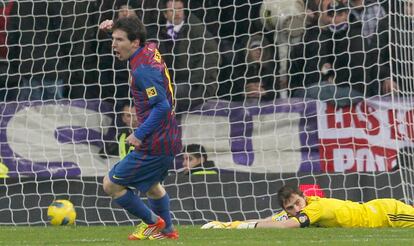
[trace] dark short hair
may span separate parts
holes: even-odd
[[[134,104],[132,100],[128,99],[121,99],[117,100],[115,104],[115,108],[116,112],[120,112],[125,108],[123,107],[128,106],[130,107],[134,106]]]
[[[203,157],[205,162],[207,161],[207,154],[205,149],[202,145],[196,144],[190,144],[185,146],[184,145],[183,152],[193,155],[197,158],[199,158]]]
[[[160,2],[160,6],[159,6],[161,10],[166,11],[167,9],[167,3],[171,1],[171,2],[175,3],[173,2],[182,2],[182,3],[184,7],[186,6],[186,2],[183,0],[164,0]]]
[[[284,209],[284,204],[286,200],[290,198],[292,194],[296,194],[300,196],[304,197],[303,192],[296,186],[290,186],[286,185],[282,187],[281,187],[278,192],[277,197],[279,205]]]
[[[130,16],[126,17],[120,18],[116,20],[113,26],[112,31],[119,29],[126,32],[127,36],[130,41],[139,40],[142,45],[146,42],[146,38],[147,34],[146,29],[142,22],[138,17],[134,16]]]
[[[124,113],[123,111],[124,107],[128,106],[129,107],[133,107],[134,105],[133,101],[128,99],[124,99],[126,100],[117,100],[114,106],[115,106],[115,122],[116,126],[123,126],[125,125],[122,120],[122,117]]]

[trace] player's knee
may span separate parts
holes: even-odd
[[[166,194],[166,192],[164,188],[161,184],[158,183],[150,188],[148,192],[146,193],[147,197],[154,199],[158,199],[162,197]]]
[[[114,199],[118,198],[122,196],[127,192],[126,187],[122,186],[112,182],[109,178],[108,176],[105,176],[103,180],[103,188],[104,192],[110,196]]]
[[[110,194],[111,192],[110,181],[108,177],[109,176],[105,176],[103,179],[103,188],[104,192],[108,195],[112,195]]]
[[[109,178],[108,176],[105,176],[103,180],[103,189],[106,194],[112,197],[116,196],[116,192],[115,185]]]

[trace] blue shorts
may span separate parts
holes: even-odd
[[[114,165],[109,172],[108,176],[112,182],[123,186],[134,187],[141,192],[145,193],[155,184],[164,180],[168,173],[168,168],[173,165],[174,157],[172,156],[152,156],[146,155],[140,152],[131,151],[126,157]]]

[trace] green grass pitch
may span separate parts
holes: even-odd
[[[181,238],[177,241],[169,240],[147,241],[128,241],[127,236],[130,231],[133,230],[133,226],[90,226],[46,227],[34,226],[30,227],[18,226],[0,226],[0,245],[4,246],[9,245],[207,245],[211,246],[216,245],[301,245],[305,246],[310,245],[391,245],[414,245],[414,229],[403,229],[399,228],[395,229],[388,228],[378,229],[366,229],[314,228],[281,230],[273,229],[235,230],[201,230],[199,226],[177,226]]]

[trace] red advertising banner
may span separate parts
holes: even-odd
[[[413,108],[403,103],[392,103],[384,101],[369,100],[359,103],[351,107],[337,108],[330,104],[322,103],[318,103],[318,129],[320,145],[321,169],[326,172],[367,171],[388,171],[396,167],[397,163],[399,150],[407,146],[414,140],[413,115]]]

